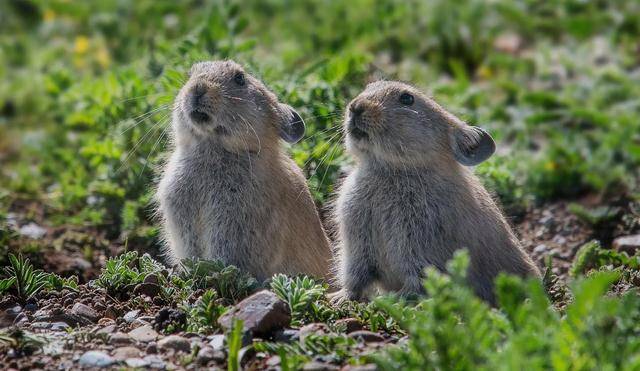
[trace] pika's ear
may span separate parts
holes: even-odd
[[[305,131],[305,124],[301,117],[291,106],[284,104],[280,104],[280,109],[282,113],[282,117],[279,130],[281,138],[290,143],[295,143],[299,141],[304,135]]]
[[[483,129],[479,127],[463,124],[454,128],[452,132],[451,145],[456,160],[463,165],[468,166],[474,166],[486,160],[495,152],[496,146],[494,141],[490,134]]]

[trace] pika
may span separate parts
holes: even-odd
[[[467,248],[471,261],[466,277],[478,296],[491,303],[495,303],[493,280],[500,272],[539,277],[539,271],[524,251],[498,207],[479,180],[468,167],[478,164],[490,157],[495,150],[494,140],[484,129],[466,124],[412,86],[400,82],[380,81],[368,85],[365,90],[348,105],[344,124],[347,152],[354,156],[357,164],[341,186],[334,209],[338,240],[336,261],[337,281],[341,289],[334,294],[332,301],[359,300],[374,282],[382,289],[405,295],[422,293],[423,269],[430,266],[443,271],[457,249]]]
[[[176,97],[172,114],[172,134],[173,150],[163,172],[156,195],[169,257],[175,263],[184,258],[220,259],[227,264],[232,264],[264,281],[276,273],[293,274],[305,274],[324,278],[328,274],[331,255],[329,241],[324,231],[301,170],[285,152],[280,139],[293,144],[304,136],[305,125],[299,114],[291,107],[278,101],[275,95],[258,79],[250,75],[237,63],[228,60],[203,62],[193,65],[187,81]]]

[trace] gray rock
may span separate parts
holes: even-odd
[[[213,335],[209,337],[210,341],[209,340],[209,345],[215,350],[224,350],[224,347],[225,335],[219,334],[215,335]]]
[[[110,324],[98,329],[96,332],[96,334],[111,334],[115,332],[116,330],[116,325],[114,324]]]
[[[290,312],[286,303],[278,298],[276,294],[268,290],[264,290],[254,294],[235,305],[232,309],[219,318],[218,323],[227,330],[231,328],[235,318],[239,319],[243,321],[243,331],[245,336],[259,336],[268,335],[274,331],[280,329],[289,325],[291,320]]]
[[[136,319],[140,312],[140,310],[134,310],[127,312],[123,317],[124,321],[128,323],[131,323]]]
[[[83,367],[108,367],[114,363],[114,359],[106,353],[99,351],[87,351],[80,357],[79,361],[79,365]]]
[[[378,369],[376,365],[374,364],[366,364],[362,365],[347,365],[341,370],[344,371],[377,371]]]
[[[140,358],[130,358],[125,360],[125,364],[129,367],[134,368],[143,368],[150,367],[150,362],[147,360]],[[164,368],[162,367],[156,367],[159,368]]]
[[[632,256],[636,254],[640,249],[640,234],[635,234],[637,235],[632,235],[620,237],[616,238],[613,242],[613,248],[618,251],[625,252]]]
[[[547,251],[548,249],[547,245],[543,244],[538,244],[533,250],[534,253],[537,254],[541,254]]]
[[[71,314],[79,316],[86,319],[91,322],[96,323],[100,318],[99,313],[90,307],[84,304],[80,303],[76,303],[71,310]]]
[[[158,333],[149,325],[145,325],[132,330],[127,334],[134,340],[140,342],[148,342],[156,340],[158,337]]]
[[[71,327],[75,327],[79,325],[84,326],[94,323],[87,318],[77,315],[73,313],[68,313],[58,312],[54,310],[46,309],[41,309],[34,313],[33,322],[63,322],[67,324]]]
[[[337,370],[341,369],[338,366],[326,363],[319,362],[315,361],[314,361],[306,363],[303,367],[303,371],[330,371]]]
[[[348,336],[355,339],[360,339],[368,343],[379,342],[383,342],[386,340],[379,334],[374,332],[363,330],[359,330],[361,331],[355,331],[349,334]]]
[[[67,323],[63,322],[54,322],[53,324],[52,322],[49,328],[49,329],[53,331],[67,331],[70,327]]]
[[[122,361],[131,358],[135,358],[139,357],[141,351],[137,348],[129,346],[124,346],[126,347],[121,347],[114,349],[112,353],[112,357],[116,360]]]
[[[165,363],[159,356],[155,355],[148,355],[143,358],[144,361],[148,362],[148,366],[147,367],[155,369],[163,369],[166,367]]]
[[[44,237],[46,235],[47,231],[46,229],[42,227],[35,223],[32,222],[23,226],[19,229],[19,234],[23,236],[25,236],[32,239],[40,239]]]
[[[4,310],[0,316],[0,328],[7,327],[11,326],[19,315],[22,313],[22,307],[17,304],[8,304],[13,305]]]
[[[300,328],[299,333],[299,339],[302,344],[308,335],[315,334],[324,335],[322,334],[327,334],[331,332],[329,328],[326,324],[322,323],[311,323]]]
[[[157,342],[158,348],[162,350],[167,350],[172,349],[176,351],[182,351],[187,353],[190,352],[191,344],[189,340],[181,336],[175,335],[171,335],[161,339]]]
[[[133,343],[133,339],[127,334],[122,332],[115,332],[111,334],[110,334],[108,339],[108,343],[111,345],[117,346],[121,345],[125,345]]]
[[[223,361],[225,358],[224,353],[209,346],[206,346],[199,350],[197,355],[196,360],[200,365],[205,365],[212,361]]]

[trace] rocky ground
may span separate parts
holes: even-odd
[[[217,320],[218,329],[207,332],[188,332],[178,325],[186,321],[186,314],[175,303],[167,302],[159,296],[161,282],[155,274],[148,275],[125,295],[115,296],[88,281],[97,277],[107,258],[122,250],[122,245],[111,243],[97,232],[64,227],[46,228],[35,218],[23,223],[15,214],[10,222],[19,235],[9,245],[19,244],[38,267],[64,275],[78,274],[81,284],[77,290],[45,291],[24,302],[9,294],[0,299],[0,328],[4,328],[10,339],[0,344],[0,370],[100,368],[106,367],[168,369],[224,368],[231,362],[229,333],[233,324],[231,317],[244,319],[237,362],[246,369],[277,369],[281,367],[279,357],[255,350],[250,344],[259,338],[290,344],[303,341],[310,334],[341,333],[352,341],[350,351],[359,354],[367,354],[387,345],[403,340],[403,334],[391,331],[373,330],[356,318],[343,318],[330,324],[312,323],[301,327],[292,325],[290,309],[271,290],[260,291],[238,303]],[[600,240],[605,247],[612,247],[633,254],[640,246],[640,219],[636,202],[610,202],[606,208],[590,205],[591,200],[581,200],[579,205],[559,202],[530,210],[515,227],[524,245],[541,268],[549,263],[562,282],[568,280],[569,269],[579,248],[594,238]],[[372,364],[346,365],[339,359],[329,356],[320,356],[304,366],[304,370],[361,369],[376,369]],[[28,252],[28,244],[40,246],[41,250]]]

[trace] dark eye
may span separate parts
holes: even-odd
[[[414,102],[414,96],[408,93],[404,93],[400,95],[399,100],[401,104],[406,105],[408,106],[413,104]]]
[[[244,86],[245,84],[245,77],[243,73],[239,72],[234,77],[234,82],[240,86]]]

